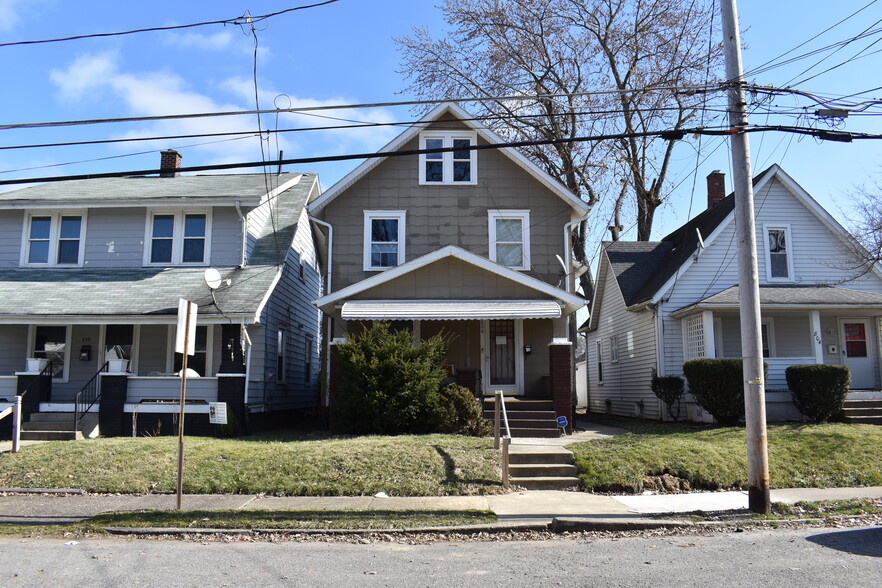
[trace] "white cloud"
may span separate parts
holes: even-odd
[[[16,28],[21,19],[21,13],[29,3],[29,0],[0,0],[0,31],[10,31]]]
[[[168,33],[164,38],[164,42],[168,45],[183,48],[192,48],[211,51],[221,51],[226,49],[231,45],[232,39],[232,32],[228,30],[218,33],[205,35],[192,32],[178,33]]]

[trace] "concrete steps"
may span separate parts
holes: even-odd
[[[31,414],[28,422],[23,422],[20,436],[20,440],[41,440],[45,441],[56,440],[78,440],[98,435],[98,419],[97,414],[88,414],[82,417],[79,430],[75,430],[73,421],[74,417],[72,413],[62,412],[38,412]]]
[[[522,437],[537,438],[555,438],[560,436],[556,420],[557,416],[551,400],[526,400],[518,398],[506,397],[505,404],[512,438]],[[492,421],[494,417],[494,407],[495,399],[486,397],[484,401],[483,414],[484,418]]]
[[[851,423],[874,424],[882,424],[882,400],[872,399],[855,399],[851,400],[846,400],[843,407],[843,414],[845,421]]]
[[[510,455],[509,478],[512,485],[531,490],[561,490],[576,489],[580,486],[573,455],[569,450],[559,446],[519,445],[514,442],[510,447]]]

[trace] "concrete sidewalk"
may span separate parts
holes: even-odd
[[[716,492],[664,495],[608,496],[566,491],[524,491],[500,495],[433,497],[276,497],[252,495],[184,495],[182,502],[184,510],[266,509],[345,510],[491,510],[500,520],[493,526],[503,528],[544,527],[561,520],[578,521],[582,528],[645,528],[649,526],[666,526],[657,517],[648,520],[646,515],[672,514],[685,512],[747,509],[747,492]],[[104,495],[37,493],[9,494],[0,497],[0,524],[48,524],[73,523],[106,511],[174,510],[177,496],[166,494],[128,495]],[[865,488],[801,489],[772,490],[772,501],[792,503],[802,500],[822,500],[852,498],[882,498],[882,487]]]

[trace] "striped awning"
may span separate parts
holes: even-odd
[[[369,301],[357,300],[344,303],[341,311],[343,320],[454,320],[559,318],[561,314],[561,305],[555,301],[545,300],[480,301],[472,300],[457,300],[379,301],[373,300]]]

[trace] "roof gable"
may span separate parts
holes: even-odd
[[[445,102],[437,106],[416,123],[379,150],[378,154],[390,154],[399,150],[410,141],[416,137],[432,123],[441,119],[446,115],[455,118],[472,130],[476,131],[479,137],[491,145],[507,143],[487,127],[472,119],[471,115],[455,103]],[[553,193],[582,215],[587,214],[588,210],[587,204],[573,194],[518,150],[511,147],[499,147],[498,150],[536,179]],[[339,195],[372,170],[390,155],[382,155],[365,161],[309,204],[308,209],[311,214],[316,214]]]

